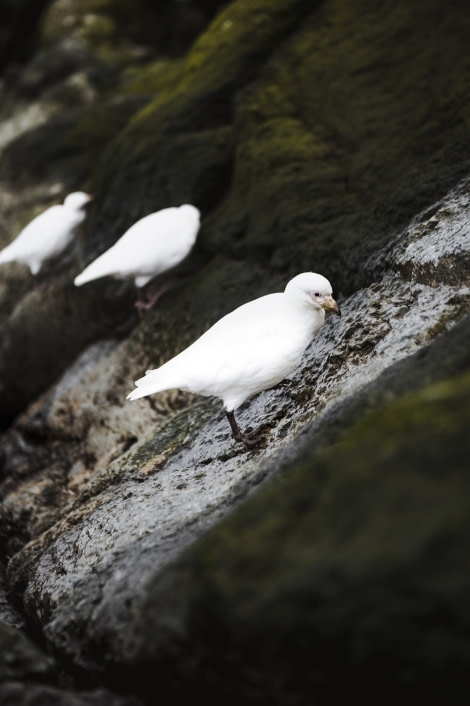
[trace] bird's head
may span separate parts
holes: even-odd
[[[311,272],[306,272],[298,275],[288,282],[285,293],[313,306],[315,308],[330,311],[340,316],[341,312],[332,296],[332,288],[329,282],[326,278],[319,274]]]
[[[68,208],[75,210],[79,210],[83,208],[93,197],[83,192],[78,191],[70,194],[64,199],[64,205]]]
[[[196,224],[199,224],[200,218],[200,210],[191,204],[184,204],[179,207],[180,212],[186,216],[190,221]]]

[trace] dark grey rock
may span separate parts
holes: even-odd
[[[344,688],[367,703],[394,704],[405,695],[417,702],[467,703],[470,144],[467,4],[231,2],[182,59],[119,72],[115,41],[101,85],[74,53],[63,72],[58,71],[54,46],[34,62],[38,71],[22,87],[71,105],[29,133],[11,134],[2,155],[0,238],[67,188],[84,184],[96,195],[79,238],[64,259],[52,264],[36,292],[22,270],[9,269],[0,287],[0,382],[5,431],[0,438],[2,556],[8,561],[8,587],[73,685],[39,684],[35,676],[30,691],[24,675],[1,687],[11,703],[138,698],[207,704],[339,704]],[[279,290],[302,269],[320,271],[330,279],[344,315],[326,322],[285,384],[251,399],[237,414],[242,427],[267,424],[260,445],[251,451],[234,442],[219,402],[172,391],[130,404],[125,400],[136,379],[189,344],[223,314],[253,297]],[[191,200],[203,210],[200,237],[190,258],[173,274],[175,285],[153,310],[138,318],[132,288],[106,279],[77,292],[72,277],[145,212]],[[68,66],[87,81],[66,86]]]

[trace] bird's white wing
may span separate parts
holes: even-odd
[[[7,247],[3,252],[7,250],[13,259],[17,257],[28,256],[34,253],[41,253],[47,250],[49,240],[56,240],[57,235],[64,226],[63,209],[62,205],[56,205],[46,210],[31,221]]]
[[[118,258],[127,261],[123,264],[126,273],[131,274],[138,273],[155,275],[165,271],[179,262],[188,252],[193,242],[196,229],[184,216],[178,208],[168,208],[145,217],[131,227],[115,246],[116,250],[115,254]]]
[[[111,275],[119,277],[154,276],[177,264],[188,252],[190,245],[187,221],[181,218],[178,208],[170,208],[145,216],[128,229],[124,235],[109,249],[88,266],[76,279],[75,283],[79,285],[101,277]]]
[[[167,389],[178,388],[205,395],[213,395],[221,397],[227,405],[235,407],[253,394],[278,382],[293,370],[299,362],[299,354],[309,342],[307,337],[299,343],[299,328],[291,318],[282,294],[271,294],[243,305],[221,319],[189,347],[156,370],[148,371],[145,377],[136,382],[137,388],[129,396],[130,400]]]
[[[153,229],[155,241],[155,246],[149,247],[148,262],[149,270],[156,274],[167,270],[179,263],[189,252],[194,242],[199,226],[199,221],[195,221],[193,217],[188,218],[188,214],[180,208],[169,208],[155,214],[155,221],[149,221],[149,227]]]
[[[44,261],[60,253],[72,239],[75,229],[86,215],[82,212],[72,212],[59,204],[48,209],[30,222],[20,233],[15,240],[0,253],[0,263],[5,262],[17,261],[28,265],[33,273],[36,274]]]
[[[235,316],[221,320],[214,330],[210,330],[210,335],[195,342],[191,358],[197,352],[199,374],[191,373],[192,377],[197,379],[196,385],[204,389],[203,394],[220,395],[224,400],[241,398],[246,399],[257,392],[275,384],[284,378],[299,364],[301,355],[308,344],[308,336],[289,318],[281,295],[270,295],[257,301],[257,306],[244,308]],[[185,369],[195,369],[185,360]]]

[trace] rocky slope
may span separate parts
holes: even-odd
[[[469,19],[465,3],[375,2],[234,1],[221,10],[186,53],[177,58],[117,61],[123,32],[106,33],[106,50],[88,49],[103,78],[77,105],[58,106],[40,125],[6,140],[0,168],[4,207],[0,242],[63,191],[84,187],[95,194],[92,211],[71,251],[45,271],[38,289],[20,266],[3,266],[0,285],[0,380],[3,432],[0,438],[3,544],[10,607],[4,619],[26,630],[50,656],[36,655],[38,667],[5,673],[0,691],[15,705],[45,678],[57,699],[82,698],[77,703],[154,703],[155,693],[183,704],[199,695],[209,702],[235,704],[337,704],[345,689],[361,694],[367,703],[394,703],[405,694],[420,701],[433,695],[453,704],[465,703],[468,657],[468,448],[470,349]],[[331,280],[343,317],[327,321],[310,346],[299,369],[281,386],[257,396],[239,411],[240,426],[267,424],[262,443],[252,451],[234,442],[219,402],[172,391],[133,403],[125,402],[134,380],[187,345],[221,315],[255,296],[282,289],[290,277],[303,270],[319,271]],[[188,201],[200,207],[203,225],[193,254],[157,283],[175,286],[143,318],[136,315],[132,285],[103,280],[77,290],[72,279],[91,259],[111,245],[133,221],[151,211]],[[42,49],[66,45],[49,30]],[[61,6],[53,2],[49,22]]]

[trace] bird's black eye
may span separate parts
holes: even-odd
[[[319,292],[315,292],[315,295],[313,296],[318,297],[320,296],[320,293]]]

